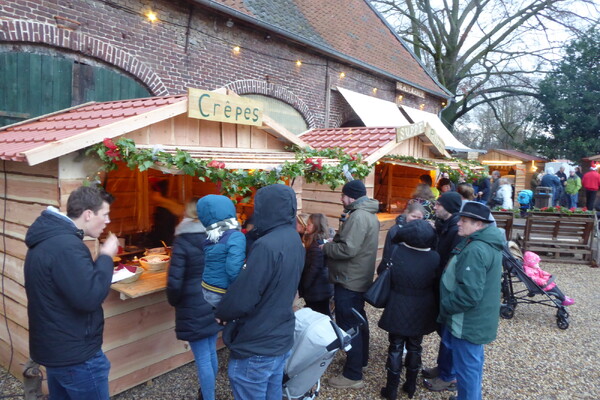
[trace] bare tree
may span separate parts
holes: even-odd
[[[584,32],[590,24],[598,23],[598,3],[594,0],[441,0],[369,0],[396,27],[399,35],[411,45],[415,54],[429,66],[443,85],[456,95],[456,99],[443,111],[443,119],[449,127],[453,127],[457,120],[482,104],[492,104],[500,100],[517,96],[534,96],[536,92],[536,81],[544,76],[553,60],[557,59],[565,40],[565,32],[576,34]]]
[[[487,149],[492,148],[508,149],[517,148],[523,148],[523,143],[528,139],[537,135],[539,131],[535,123],[540,108],[540,104],[534,97],[524,96],[507,97],[477,108],[470,113],[463,116],[454,126],[454,132],[458,139],[473,148]]]

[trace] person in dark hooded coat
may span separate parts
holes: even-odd
[[[218,364],[216,350],[217,333],[222,329],[215,321],[212,306],[204,300],[201,284],[205,263],[204,243],[207,237],[205,226],[197,219],[196,200],[187,204],[184,219],[175,229],[175,236],[168,275],[166,292],[169,304],[175,307],[176,322],[175,331],[177,339],[189,342],[196,363],[200,387],[197,398],[205,400],[215,400],[215,382],[218,371]]]
[[[407,351],[405,362],[406,370],[406,380],[402,388],[411,399],[416,391],[416,383],[421,363],[422,342],[423,336],[435,331],[438,308],[436,293],[436,282],[440,273],[440,262],[438,253],[435,251],[436,233],[429,223],[423,220],[413,220],[398,229],[392,241],[397,247],[393,254],[390,267],[391,285],[391,293],[378,325],[389,333],[389,345],[386,365],[387,373],[386,386],[381,389],[381,396],[390,400],[396,400],[402,364],[402,358],[404,346]]]
[[[295,323],[293,305],[305,260],[305,249],[295,228],[297,206],[295,192],[289,187],[279,183],[258,189],[255,198],[255,210],[253,215],[258,236],[248,255],[246,263],[216,309],[216,318],[227,323],[223,335],[224,342],[230,351],[228,373],[235,399],[282,399],[283,368],[293,346]]]

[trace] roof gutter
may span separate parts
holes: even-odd
[[[246,22],[290,39],[307,46],[318,50],[323,53],[334,57],[342,61],[359,66],[366,69],[388,78],[405,83],[433,95],[445,98],[454,96],[430,74],[419,59],[414,54],[401,39],[401,43],[417,61],[422,66],[424,70],[443,91],[437,92],[404,79],[354,58],[327,47],[317,44],[297,35],[276,26],[268,24],[232,8],[231,7],[216,3],[210,0],[191,0],[194,2],[204,6],[232,16],[242,21]],[[391,29],[388,23],[385,24]],[[397,38],[399,37],[394,33]]]

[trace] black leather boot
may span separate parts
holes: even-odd
[[[408,397],[412,399],[416,391],[416,384],[418,376],[419,370],[417,369],[407,369],[406,372],[406,380],[402,387],[402,389],[408,396]]]
[[[387,379],[386,386],[382,388],[380,393],[382,397],[388,400],[396,400],[397,398],[398,389],[400,377],[400,373],[394,373],[388,370],[387,373]]]
[[[409,398],[413,398],[416,391],[416,384],[419,372],[421,361],[421,356],[420,352],[412,351],[408,351],[406,357],[405,361],[406,371],[406,378],[405,382],[402,387],[402,390],[407,394]]]
[[[387,374],[387,379],[386,386],[381,389],[381,396],[386,399],[391,400],[396,400],[402,366],[402,358],[404,346],[404,341],[400,337],[390,334],[389,336],[390,344],[388,350],[388,355],[386,364]]]

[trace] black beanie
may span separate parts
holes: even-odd
[[[365,186],[362,181],[358,180],[354,180],[345,184],[342,189],[342,193],[349,197],[354,199],[358,199],[361,197],[366,196],[366,190]]]
[[[446,192],[441,195],[437,200],[444,208],[447,211],[452,214],[459,212],[461,208],[462,204],[462,198],[458,193],[454,192]]]

